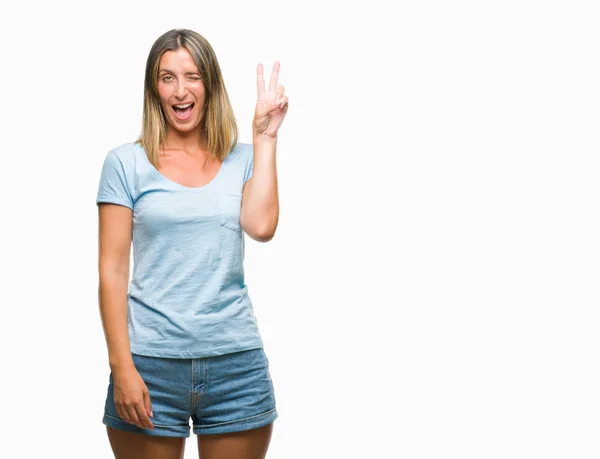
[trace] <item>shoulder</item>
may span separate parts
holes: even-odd
[[[108,153],[108,155],[114,154],[123,165],[134,165],[137,157],[140,153],[145,154],[143,147],[139,143],[135,142],[129,142],[117,146],[112,149]]]
[[[228,165],[227,168],[231,171],[233,179],[237,182],[239,179],[243,185],[251,176],[253,169],[253,160],[254,156],[253,149],[253,144],[238,142],[228,155],[226,161]]]
[[[136,172],[144,163],[140,155],[146,155],[145,150],[142,145],[135,142],[127,142],[119,145],[109,150],[105,158],[105,166],[120,169],[126,176],[134,176]]]
[[[227,157],[230,162],[239,162],[246,163],[249,157],[253,157],[253,145],[248,143],[244,143],[238,142],[230,152]]]

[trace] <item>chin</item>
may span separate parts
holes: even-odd
[[[182,132],[189,132],[200,128],[200,120],[197,121],[199,122],[191,123],[180,123],[176,121],[169,121],[169,124],[172,129]]]

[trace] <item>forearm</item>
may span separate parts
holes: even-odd
[[[134,365],[131,355],[128,328],[127,307],[128,309],[127,298],[128,275],[121,274],[107,270],[100,272],[99,293],[99,301],[100,313],[109,355],[109,364],[112,371],[129,367]]]
[[[253,135],[254,161],[252,178],[244,200],[243,219],[248,228],[253,228],[253,232],[262,240],[269,240],[273,237],[278,223],[279,213],[278,182],[277,182],[276,159],[277,137],[273,137],[261,135]]]

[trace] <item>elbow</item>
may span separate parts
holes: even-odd
[[[253,239],[259,242],[264,242],[262,243],[268,242],[273,239],[276,229],[276,225],[264,225],[264,226],[257,228],[250,234]]]
[[[273,239],[275,232],[275,228],[269,228],[265,227],[257,230],[250,236],[255,240],[259,242],[264,242],[262,243],[268,242]]]
[[[98,279],[100,284],[106,282],[123,281],[128,282],[129,278],[129,264],[126,260],[121,263],[111,263],[101,260],[99,264],[98,271]]]
[[[245,219],[241,221],[241,226],[249,237],[258,242],[268,242],[273,239],[278,223],[278,216],[274,216],[276,218],[264,219],[261,221],[256,219],[251,222],[246,221]]]
[[[270,241],[274,236],[274,232],[270,233],[261,233],[257,235],[256,236],[254,239],[259,242],[265,243]]]

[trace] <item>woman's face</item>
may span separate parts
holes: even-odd
[[[196,128],[200,123],[204,114],[203,110],[205,99],[205,89],[196,65],[190,53],[184,47],[176,50],[165,51],[160,60],[158,80],[157,84],[160,101],[169,126],[179,131],[190,131]]]

